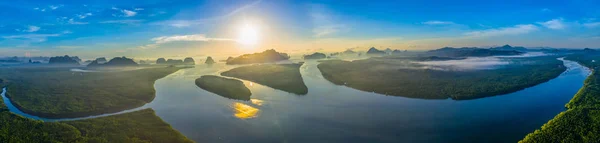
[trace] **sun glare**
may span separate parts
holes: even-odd
[[[245,23],[240,29],[239,32],[239,36],[237,40],[240,43],[246,45],[254,45],[258,44],[259,40],[259,32],[257,27],[256,26],[249,23]]]

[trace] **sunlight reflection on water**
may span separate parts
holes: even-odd
[[[255,105],[262,106],[264,102],[263,100],[255,99],[250,99],[251,103]]]
[[[257,117],[257,115],[260,111],[260,110],[251,106],[238,102],[234,102],[232,106],[232,107],[234,110],[234,116],[241,119],[245,119]]]

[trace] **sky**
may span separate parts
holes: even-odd
[[[600,48],[600,1],[594,0],[545,1],[509,0],[491,0],[487,1],[473,0],[431,1],[397,0],[393,1],[361,0],[322,0],[304,1],[282,0],[97,0],[90,1],[78,0],[69,1],[61,0],[13,0],[0,2],[0,56],[44,56],[75,55],[86,58],[123,56],[152,58],[159,57],[202,56],[249,53],[269,49],[290,53],[329,52],[342,51],[346,49],[364,49],[371,47],[407,50],[429,50],[448,46],[455,47],[487,47],[507,44],[530,47],[579,48]]]

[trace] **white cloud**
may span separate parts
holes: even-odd
[[[64,5],[49,5],[48,7],[53,10],[55,10],[63,6]]]
[[[46,41],[48,37],[54,37],[61,36],[62,34],[62,33],[60,34],[30,34],[20,35],[4,36],[1,38],[8,39],[26,40],[33,42],[42,42]]]
[[[85,13],[83,14],[79,14],[75,15],[80,18],[78,19],[83,19],[89,16],[92,16],[92,13]]]
[[[120,11],[122,12],[124,17],[131,17],[137,15],[137,12],[129,10],[124,9]]]
[[[437,21],[433,20],[435,21],[430,21],[422,22],[422,24],[429,25],[452,25],[456,23],[449,21]]]
[[[550,29],[558,30],[565,29],[567,27],[565,23],[564,23],[562,18],[557,18],[559,19],[554,19],[544,22],[538,22],[538,24],[539,24]]]
[[[153,24],[160,25],[167,25],[173,27],[179,28],[188,27],[190,26],[204,24],[210,22],[210,20],[204,19],[202,20],[172,20],[159,22]]]
[[[136,8],[133,10],[137,11],[141,11],[145,9],[143,8]]]
[[[211,38],[207,37],[203,34],[194,34],[190,35],[179,35],[167,36],[155,37],[150,40],[155,42],[154,43],[137,47],[137,49],[151,49],[156,48],[161,44],[173,42],[177,42],[181,41],[188,42],[199,42],[218,41],[236,41],[232,39],[222,38]]]
[[[75,25],[79,25],[90,24],[87,22],[80,22],[76,21],[72,18],[68,20],[67,23],[70,24]]]
[[[584,26],[588,28],[593,28],[600,27],[600,22],[591,22],[587,23],[583,23],[583,27]]]
[[[313,29],[314,38],[315,37],[320,37],[332,34],[346,29],[346,26],[344,25],[328,25],[324,26],[320,26]]]
[[[128,19],[130,20],[112,20],[99,22],[99,23],[108,24],[138,24],[144,21],[145,20]]]
[[[256,0],[251,3],[235,9],[232,11],[224,15],[206,18],[202,19],[184,20],[168,20],[154,23],[152,24],[158,25],[162,25],[174,27],[179,28],[192,26],[204,24],[215,21],[228,18],[229,17],[236,15],[254,7],[255,6],[261,3],[262,0]],[[163,14],[167,13],[164,11],[160,11],[160,12],[148,15],[150,16],[154,16]]]
[[[465,33],[466,36],[473,37],[489,37],[493,36],[512,35],[524,34],[529,33],[538,30],[538,27],[532,24],[520,24],[522,25],[517,25],[510,27],[499,28],[482,30],[469,32]]]
[[[208,38],[203,34],[196,34],[192,35],[183,35],[165,36],[153,38],[151,40],[158,44],[166,43],[170,42],[181,41],[232,41],[232,39],[218,38]]]
[[[16,29],[17,31],[26,32],[35,32],[40,30],[41,28],[37,26],[28,26],[27,29],[22,30],[20,29]]]
[[[337,20],[335,15],[330,12],[328,8],[327,8],[323,5],[317,4],[314,4],[310,5],[310,11],[309,15],[311,18],[313,26],[313,37],[317,37],[318,38],[349,30],[351,28],[340,22],[338,18]]]

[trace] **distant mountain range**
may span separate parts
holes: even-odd
[[[505,46],[486,49],[485,48],[467,47],[460,48],[446,47],[434,50],[427,51],[422,55],[429,56],[454,57],[481,57],[492,56],[496,56],[517,55],[522,54],[528,50],[522,47],[513,47],[506,45]]]

